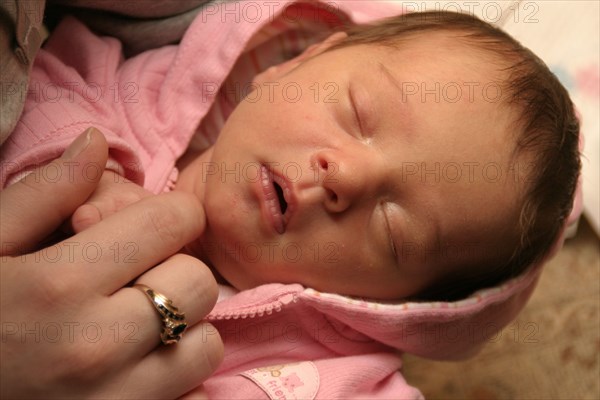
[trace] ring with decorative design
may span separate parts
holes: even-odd
[[[179,311],[177,307],[173,305],[172,301],[160,293],[143,284],[135,284],[134,287],[142,291],[146,295],[161,317],[163,327],[160,336],[162,343],[167,345],[177,343],[181,338],[188,325],[185,320],[185,313]]]

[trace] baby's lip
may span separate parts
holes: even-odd
[[[268,222],[279,235],[285,233],[286,228],[296,207],[296,198],[292,184],[287,178],[282,175],[277,173],[265,165],[261,165],[261,178],[259,181],[262,195],[260,196],[262,200],[261,209]],[[275,185],[279,186],[280,193],[279,195]],[[285,203],[280,202],[280,195],[282,195],[282,199]]]

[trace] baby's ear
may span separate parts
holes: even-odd
[[[337,32],[328,37],[324,41],[314,44],[310,46],[301,54],[290,61],[302,62],[309,58],[310,58],[322,53],[348,36],[345,32]]]
[[[321,42],[313,44],[307,48],[299,55],[283,63],[271,67],[260,73],[254,78],[254,82],[258,84],[265,82],[273,81],[278,79],[305,61],[322,53],[348,36],[345,32],[336,32]]]

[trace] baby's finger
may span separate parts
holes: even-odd
[[[79,233],[98,223],[102,220],[102,216],[100,210],[93,204],[87,203],[77,208],[77,209],[73,214],[71,218],[71,226],[74,233]]]
[[[85,230],[111,215],[144,198],[153,195],[142,187],[133,182],[128,180],[116,172],[107,169],[103,173],[96,191],[90,196],[85,204],[78,208],[72,216],[69,222],[72,230],[77,233]]]

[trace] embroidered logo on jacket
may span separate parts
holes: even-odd
[[[319,388],[319,373],[314,363],[308,361],[304,362],[277,365],[255,368],[239,374],[255,382],[269,397],[272,400],[293,400],[306,399],[310,400],[314,399]]]

